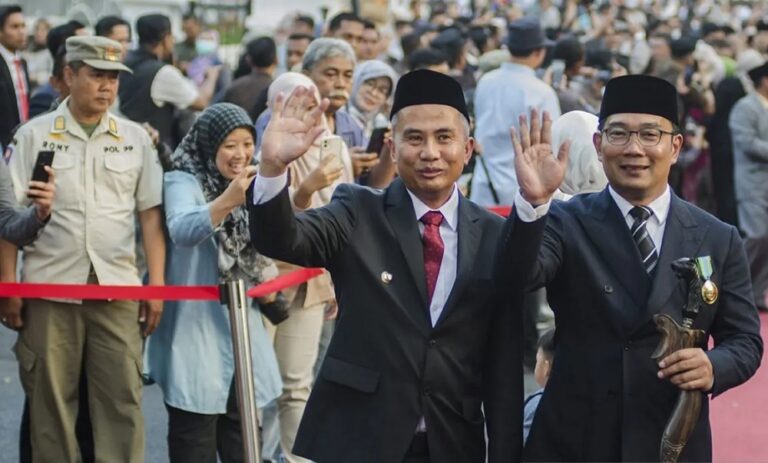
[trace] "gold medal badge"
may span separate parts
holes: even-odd
[[[713,273],[711,260],[710,256],[696,258],[696,264],[699,275],[705,280],[701,288],[701,296],[703,301],[707,304],[711,305],[716,302],[719,294],[719,291],[716,285],[711,279],[712,273]]]

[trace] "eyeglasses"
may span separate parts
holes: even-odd
[[[655,128],[645,128],[638,130],[629,130],[616,127],[618,128],[610,128],[603,130],[609,143],[616,146],[624,146],[628,144],[633,133],[636,134],[640,145],[647,147],[653,147],[658,145],[663,135],[675,135],[676,132],[663,131],[663,130]]]
[[[370,80],[363,82],[363,86],[367,88],[371,91],[377,91],[381,96],[388,97],[391,90],[391,86],[387,84],[376,85],[375,81]]]

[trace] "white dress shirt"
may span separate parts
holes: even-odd
[[[658,256],[660,256],[663,237],[670,206],[671,200],[671,194],[668,185],[663,194],[646,206],[653,212],[646,224],[646,228],[655,247]],[[617,193],[613,188],[609,186],[609,193],[620,210],[630,231],[635,220],[629,213],[635,206]]]
[[[21,54],[17,52],[16,53],[12,52],[2,45],[0,43],[0,53],[5,61],[12,79],[13,87],[16,98],[19,117],[22,118],[22,108],[20,96],[18,90],[21,84],[25,90],[28,99],[29,97],[29,90],[24,79],[19,83],[19,74],[16,67],[15,60],[21,60]],[[24,72],[23,65],[20,70],[23,77]]]
[[[457,271],[458,233],[457,229],[458,221],[458,207],[459,201],[458,190],[454,185],[454,190],[448,201],[436,210],[442,213],[444,219],[439,228],[439,232],[444,244],[444,250],[442,260],[429,310],[432,326],[435,326],[443,310],[455,282]],[[419,219],[428,212],[435,210],[426,205],[411,192],[406,190],[411,198],[420,232],[423,236],[425,226]]]

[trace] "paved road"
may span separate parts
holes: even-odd
[[[18,431],[24,397],[21,385],[19,381],[17,363],[11,350],[17,335],[4,327],[0,327],[0,461],[11,463],[18,461]],[[143,411],[145,416],[146,430],[146,463],[162,463],[167,462],[167,448],[166,444],[167,422],[167,416],[162,400],[162,394],[158,386],[149,386],[144,389]]]
[[[18,461],[18,431],[24,397],[19,380],[17,363],[11,350],[16,338],[16,334],[0,325],[0,461],[11,463]],[[145,387],[144,392],[143,409],[145,417],[146,435],[146,463],[167,463],[167,447],[166,443],[167,425],[167,415],[162,400],[162,394],[157,385]],[[526,391],[530,393],[537,388],[531,374],[526,376],[525,381]]]

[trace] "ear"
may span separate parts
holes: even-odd
[[[684,143],[684,138],[682,134],[677,134],[672,137],[672,142],[673,150],[671,160],[671,164],[675,164],[679,157],[680,152]]]
[[[475,139],[472,137],[468,137],[467,141],[465,145],[465,152],[464,165],[468,164],[473,154],[475,145]]]
[[[63,71],[63,75],[65,84],[69,87],[71,87],[73,82],[74,76],[74,72],[72,68],[68,65],[64,67]]]
[[[602,133],[600,132],[595,132],[593,135],[593,144],[597,153],[598,160],[602,163],[602,154],[601,150],[602,140]]]

